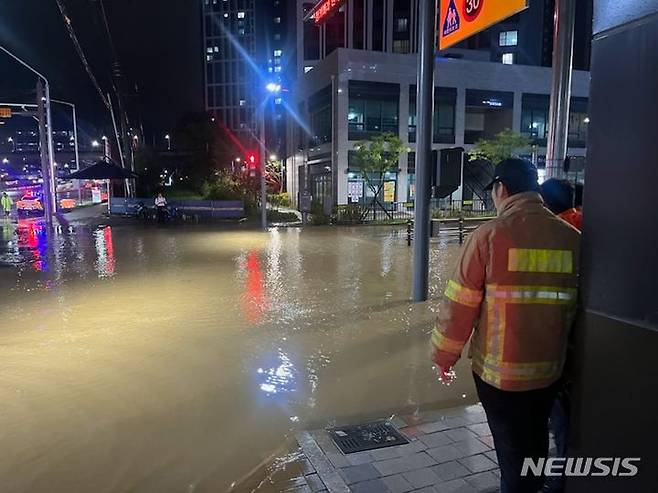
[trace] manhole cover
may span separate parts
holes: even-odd
[[[389,422],[379,422],[369,423],[351,426],[335,428],[327,430],[334,442],[344,454],[347,454],[406,444],[410,442],[396,430]]]

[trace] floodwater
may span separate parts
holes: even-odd
[[[49,231],[38,221],[26,220],[0,223],[0,483],[2,492],[222,492],[249,481],[250,474],[273,458],[285,459],[296,431],[475,401],[468,366],[460,362],[457,381],[448,388],[438,383],[429,363],[428,337],[438,297],[456,259],[458,246],[432,243],[431,261],[432,302],[415,306],[408,302],[411,283],[411,255],[403,230],[390,227],[274,229],[267,233],[245,230],[216,231],[201,226],[156,228],[128,223],[108,227],[75,226],[69,230]]]

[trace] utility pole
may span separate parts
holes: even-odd
[[[546,162],[546,178],[559,177],[563,174],[563,162],[567,156],[571,86],[572,79],[576,0],[555,0],[555,7],[552,70],[552,80]]]
[[[430,170],[432,163],[432,132],[434,101],[434,68],[436,5],[436,0],[421,0],[419,16],[420,22],[419,31],[419,60],[417,82],[417,113],[418,117],[416,162],[415,166],[416,188],[413,257],[413,283],[412,298],[414,302],[426,301],[428,297],[430,214]]]
[[[37,79],[37,103],[39,127],[41,164],[43,187],[43,201],[45,221],[52,226],[53,217],[56,211],[53,199],[52,180],[53,171],[52,160],[52,155],[49,153],[52,146],[48,146],[49,134],[47,130],[47,115],[46,104],[48,100],[46,96],[44,81],[40,78]]]

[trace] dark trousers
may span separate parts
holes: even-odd
[[[487,415],[488,423],[492,433],[501,473],[501,493],[537,493],[542,487],[544,478],[533,476],[531,472],[525,477],[520,476],[524,458],[531,458],[535,459],[548,457],[548,418],[557,393],[557,384],[544,389],[519,392],[502,391],[486,383],[474,374],[475,382],[478,394]]]

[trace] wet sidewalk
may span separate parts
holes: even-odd
[[[298,434],[297,439],[305,457],[306,464],[304,476],[297,478],[296,492],[361,493],[404,493],[408,492],[437,493],[468,493],[495,492],[499,490],[500,478],[493,442],[484,411],[480,404],[416,414],[415,415],[396,417],[391,423],[409,440],[409,444],[344,455],[335,445],[325,430],[306,431]]]

